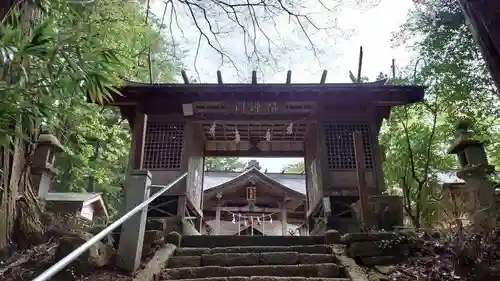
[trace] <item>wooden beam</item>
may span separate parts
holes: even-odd
[[[253,71],[252,72],[252,84],[257,84],[257,74],[255,70]]]
[[[363,48],[364,47],[360,46],[359,56],[358,67],[357,79],[357,83],[361,83],[361,72],[362,68],[363,52]]]
[[[121,107],[128,106],[136,106],[138,103],[135,101],[127,101],[123,102],[110,102],[110,105]]]
[[[321,77],[320,84],[324,84],[326,80],[327,74],[327,70],[324,70]]]
[[[290,217],[288,217],[288,222],[294,224],[301,224],[306,222],[306,218],[305,220],[303,213],[302,216]],[[209,214],[204,216],[204,220],[207,221],[215,220],[216,219],[215,215],[211,214]],[[231,221],[232,219],[232,215],[226,215],[228,214],[221,216],[221,221]],[[260,213],[257,213],[253,214],[243,214],[246,216],[251,216],[258,217],[262,220],[262,214]],[[276,221],[277,217],[278,216],[273,216],[273,221]],[[268,221],[268,217],[266,217],[266,222]],[[268,227],[267,225],[264,227]]]
[[[187,74],[185,70],[182,70],[181,73],[184,83],[185,84],[189,84],[189,80]]]
[[[221,204],[230,206],[233,205],[241,205],[245,206],[248,205],[248,201],[245,199],[245,195],[236,191],[236,195],[231,193],[232,189],[238,189],[238,186],[241,186],[241,182],[240,184],[237,184],[228,186],[229,191],[226,190],[221,201]],[[255,204],[258,205],[276,205],[277,199],[270,196],[269,197],[268,199],[261,199]],[[205,196],[207,200],[208,203],[208,199],[214,197],[212,193],[210,194],[205,194]],[[244,208],[246,207],[242,207],[240,208]]]
[[[222,75],[220,70],[217,71],[217,76],[218,84],[223,84]]]
[[[315,114],[300,113],[294,114],[295,113],[277,114],[258,114],[252,115],[230,114],[225,114],[210,113],[206,114],[203,114],[203,117],[193,116],[188,118],[197,123],[210,123],[214,120],[220,121],[227,120],[233,124],[236,123],[247,124],[253,121],[259,121],[259,123],[260,124],[274,124],[279,123],[283,120],[282,124],[289,124],[289,120],[301,120],[300,124],[301,123],[307,123],[314,122],[318,116]],[[265,121],[267,122],[261,123],[260,121]]]
[[[395,59],[392,59],[391,69],[392,73],[392,80],[395,80],[396,78],[396,70],[395,63]]]
[[[287,71],[286,84],[290,84],[291,83],[291,79],[292,71],[290,70]]]
[[[263,208],[255,206],[252,209],[248,207],[223,207],[223,210],[235,213],[257,213],[255,214],[262,213],[273,213],[280,212],[281,210],[281,208]]]
[[[362,230],[367,231],[371,229],[372,225],[371,215],[370,204],[368,196],[368,190],[365,175],[365,158],[363,142],[363,137],[361,132],[353,132],[353,138],[355,151],[356,161],[356,167],[358,187],[359,196],[360,204],[360,210],[361,222]]]
[[[247,211],[245,210],[239,211],[240,208],[236,207],[221,207],[221,219],[227,216],[228,212],[235,213],[245,213],[249,215],[261,215],[264,213],[273,213],[277,214],[277,213],[282,210],[280,209],[274,212],[262,212],[260,211],[263,209],[271,210],[276,208],[260,208],[261,210],[257,211],[255,209]],[[216,212],[215,208],[209,208],[203,210],[204,214],[205,217],[216,216]],[[289,216],[293,217],[294,218],[304,218],[305,216],[305,212],[288,212]]]
[[[246,101],[275,102],[312,102],[344,104],[359,104],[368,103],[378,100],[398,100],[410,103],[423,100],[424,88],[409,86],[394,86],[380,85],[369,83],[346,86],[345,84],[317,84],[313,85],[293,84],[258,84],[254,85],[244,84],[226,84],[221,85],[214,83],[212,84],[181,84],[161,86],[152,86],[141,88],[129,88],[121,91],[124,96],[114,96],[114,102],[135,101],[154,103],[163,108],[167,104],[179,104],[192,103],[196,101],[212,102],[223,101],[236,103]]]
[[[250,152],[252,151],[213,151],[205,150],[205,156],[210,157],[208,156],[215,157],[304,157],[305,153],[304,151],[262,151],[255,153]]]

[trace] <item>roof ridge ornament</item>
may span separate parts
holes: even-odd
[[[245,170],[249,170],[253,168],[254,168],[260,171],[261,167],[258,161],[254,159],[249,161],[248,161],[246,165]]]

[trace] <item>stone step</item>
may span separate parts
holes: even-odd
[[[287,277],[265,276],[254,276],[250,277],[240,276],[233,276],[231,277],[211,277],[191,279],[182,279],[182,281],[352,281],[348,278],[337,278],[315,277]]]
[[[205,254],[198,256],[175,256],[171,257],[168,263],[168,267],[172,268],[185,267],[210,266],[241,266],[264,265],[284,265],[307,264],[330,263],[336,263],[337,261],[334,255],[328,254],[313,254],[293,252],[264,252],[260,253],[227,253]]]
[[[252,246],[230,247],[202,248],[177,248],[174,255],[181,256],[200,256],[204,254],[229,253],[250,253],[273,252],[290,252],[307,253],[326,254],[331,253],[331,247],[327,245],[299,245],[295,246]]]
[[[281,246],[306,245],[324,244],[325,238],[324,236],[221,236],[206,236],[194,235],[192,236],[183,236],[181,244],[182,247],[206,247],[210,248],[221,247],[227,247],[244,245],[249,246],[264,246],[268,245]]]
[[[167,269],[160,274],[159,279],[164,280],[193,279],[207,277],[219,277],[242,276],[246,277],[261,276],[270,276],[323,277],[337,278],[345,276],[343,268],[336,264],[330,263],[323,264],[317,264],[313,265],[309,264],[305,265],[269,265],[247,266],[237,266],[229,267],[213,266],[177,268]]]

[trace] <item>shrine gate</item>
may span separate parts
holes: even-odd
[[[363,173],[368,194],[375,198],[385,190],[382,168],[382,152],[378,142],[378,137],[383,119],[388,117],[392,107],[422,101],[425,88],[417,86],[387,85],[383,82],[365,83],[325,83],[326,71],[320,83],[302,84],[292,84],[290,71],[284,84],[258,84],[255,71],[251,84],[226,84],[218,71],[218,84],[191,84],[183,72],[184,84],[150,84],[130,83],[120,89],[121,95],[115,95],[110,105],[119,107],[122,115],[128,120],[132,129],[132,141],[129,165],[129,175],[138,170],[150,171],[150,180],[153,185],[166,185],[187,171],[186,181],[170,189],[154,207],[150,208],[149,214],[171,216],[177,219],[190,218],[198,230],[202,220],[204,158],[208,156],[249,157],[304,157],[307,191],[305,204],[309,223],[309,231],[314,232],[318,217],[324,217],[329,228],[344,228],[353,221],[352,204],[358,200],[358,177],[353,132],[361,132],[364,154]],[[125,184],[126,201],[135,192],[130,189],[135,187]],[[401,202],[391,197],[388,201]],[[283,198],[285,205],[288,198]]]

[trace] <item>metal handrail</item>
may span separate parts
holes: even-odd
[[[125,214],[117,220],[96,235],[53,265],[33,280],[31,281],[46,281],[48,280],[88,250],[90,247],[104,238],[120,225],[137,213],[146,207],[166,191],[173,186],[186,177],[188,173],[186,172],[179,177],[146,200]]]

